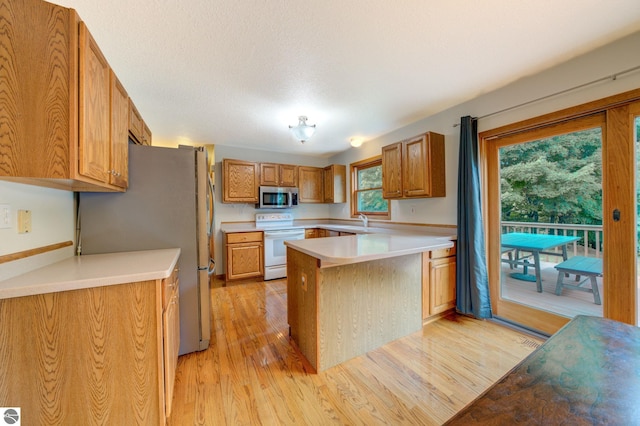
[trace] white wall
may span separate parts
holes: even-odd
[[[455,225],[456,221],[457,197],[457,174],[459,135],[459,127],[453,127],[464,116],[480,117],[575,87],[640,65],[640,32],[639,32],[541,73],[525,78],[499,89],[364,143],[360,148],[352,148],[330,158],[328,162],[348,164],[380,154],[382,146],[428,131],[445,134],[446,158],[446,178],[447,197],[441,198],[391,201],[392,221],[401,222]],[[618,77],[615,81],[611,80],[593,85],[479,120],[478,127],[480,132],[627,91],[640,88],[640,70]],[[349,218],[348,206],[340,205],[331,207],[331,218]],[[410,213],[413,206],[416,214]],[[468,73],[474,73],[471,66]],[[426,70],[424,78],[429,78]]]
[[[0,181],[0,204],[10,204],[12,226],[8,229],[0,229],[0,255],[9,254],[62,242],[69,241],[75,242],[74,233],[74,204],[72,192],[2,181]],[[73,255],[73,246],[51,252],[30,257],[21,260],[0,264],[0,281],[25,272],[57,261]],[[30,210],[32,214],[32,233],[18,234],[17,229],[17,210]]]

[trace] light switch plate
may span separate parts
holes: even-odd
[[[10,205],[6,204],[0,204],[0,229],[11,228],[12,223],[11,218],[11,210]]]
[[[31,210],[18,210],[18,233],[22,234],[27,233],[32,233]]]

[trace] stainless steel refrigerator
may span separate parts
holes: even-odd
[[[205,349],[209,346],[211,331],[211,317],[209,279],[215,269],[209,246],[213,225],[213,188],[208,172],[206,152],[203,148],[181,147],[177,149],[129,144],[129,189],[123,193],[79,193],[79,243],[82,254],[90,254],[180,247],[181,253],[178,265],[180,312],[180,355]]]

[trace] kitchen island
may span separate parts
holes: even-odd
[[[394,340],[420,330],[422,325],[422,257],[425,252],[453,247],[451,239],[419,236],[375,234],[287,241],[287,286],[288,320],[291,338],[314,370],[319,372],[374,349]]]

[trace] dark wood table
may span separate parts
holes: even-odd
[[[587,425],[640,425],[640,329],[620,322],[590,316],[577,316],[495,384],[446,423],[448,425]]]

